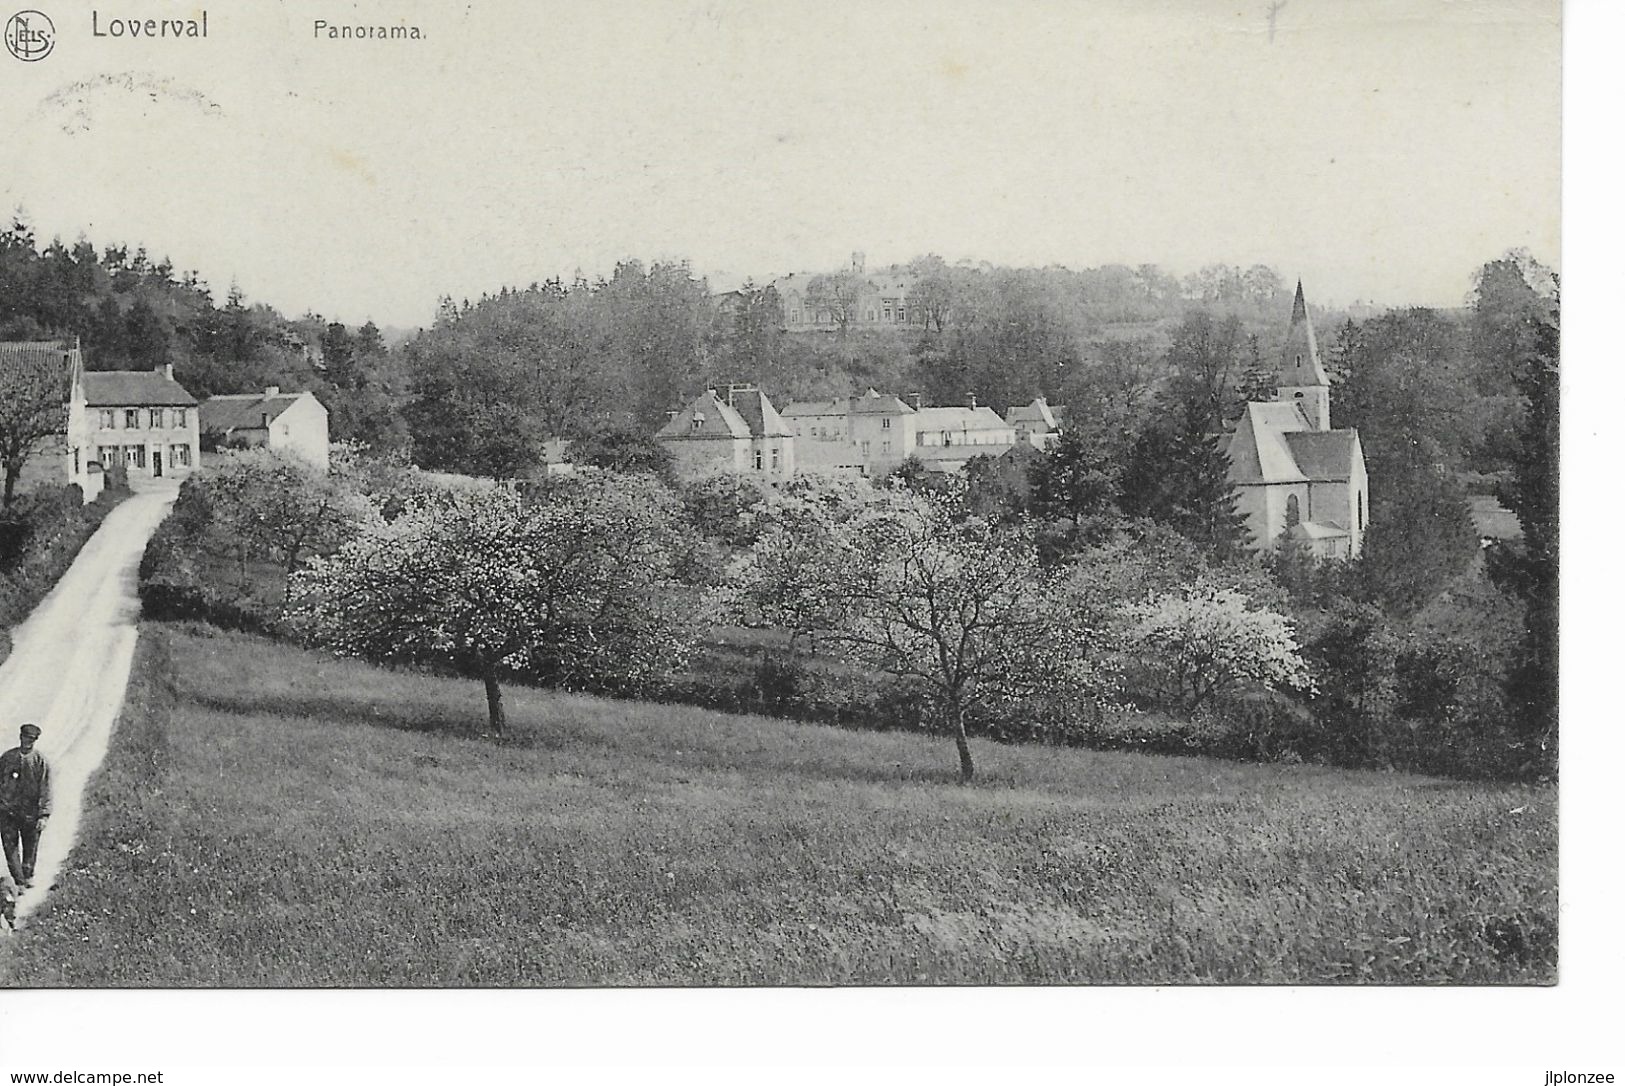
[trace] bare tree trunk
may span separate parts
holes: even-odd
[[[505,723],[505,712],[502,699],[502,693],[498,678],[494,668],[488,666],[482,671],[488,706],[489,723],[492,731],[499,738],[504,735]]]
[[[965,727],[965,709],[956,702],[950,707],[950,717],[960,764],[960,782],[963,786],[972,782],[975,770]]]
[[[20,467],[15,467],[8,463],[5,467],[3,497],[0,501],[0,507],[8,508],[13,504],[15,488],[20,472]]]

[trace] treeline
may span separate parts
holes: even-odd
[[[90,370],[151,369],[173,364],[176,380],[201,399],[214,394],[254,392],[268,386],[313,391],[330,411],[331,433],[338,440],[363,442],[381,451],[404,452],[410,439],[400,411],[411,396],[399,359],[389,351],[378,328],[370,323],[354,329],[311,313],[291,320],[268,305],[249,303],[234,286],[221,305],[196,271],[180,271],[166,258],[152,258],[145,248],[119,244],[98,249],[83,238],[68,246],[58,238],[41,247],[27,223],[16,219],[0,233],[0,340],[78,338]]]

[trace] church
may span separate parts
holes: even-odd
[[[1296,292],[1274,400],[1247,404],[1228,445],[1229,477],[1238,495],[1236,510],[1244,515],[1254,550],[1269,551],[1285,536],[1316,558],[1346,559],[1359,556],[1369,517],[1369,491],[1364,456],[1357,431],[1330,427],[1330,384],[1323,367],[1300,280]]]

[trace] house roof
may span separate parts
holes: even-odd
[[[849,401],[844,399],[835,399],[831,400],[807,401],[792,401],[779,413],[783,418],[804,417],[847,416],[850,406]]]
[[[746,423],[753,437],[792,437],[793,433],[765,395],[758,390],[747,390],[730,395],[730,404]]]
[[[200,429],[204,431],[226,431],[263,428],[266,414],[272,419],[277,418],[306,393],[278,393],[272,394],[259,393],[247,394],[216,395],[204,401],[200,408]]]
[[[1287,433],[1283,436],[1299,470],[1311,480],[1346,480],[1352,477],[1358,442],[1357,433],[1351,430],[1317,431],[1308,430]]]
[[[919,409],[916,427],[918,431],[945,430],[953,431],[994,430],[1008,430],[1012,427],[992,409],[984,406],[974,407],[927,407]]]
[[[0,343],[0,381],[10,378],[35,379],[41,373],[54,376],[61,381],[64,401],[66,401],[77,361],[77,349],[62,341],[13,341]]]
[[[715,391],[708,389],[694,399],[657,432],[656,437],[665,440],[730,440],[751,437],[750,426],[740,414],[717,397]]]
[[[141,371],[85,371],[81,377],[87,405],[93,407],[193,406],[199,403],[185,388],[161,370]]]
[[[1307,430],[1308,422],[1295,404],[1288,402],[1250,402],[1240,419],[1229,446],[1229,474],[1232,481],[1240,484],[1255,483],[1299,482],[1307,480],[1286,440],[1286,435]]]
[[[1050,429],[1058,428],[1056,417],[1043,397],[1037,397],[1029,405],[1011,407],[1004,418],[1012,425],[1019,423],[1040,423]]]
[[[915,409],[906,404],[894,395],[879,393],[871,387],[865,394],[850,401],[849,409],[853,414],[876,415],[901,415],[914,413]]]

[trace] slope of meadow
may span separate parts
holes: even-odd
[[[144,629],[129,701],[108,762],[91,787],[81,841],[53,897],[27,930],[0,946],[0,983],[16,986],[891,984],[922,983],[1553,982],[1556,968],[1556,791],[1372,773],[977,743],[982,781],[954,786],[951,745],[918,734],[857,732],[679,707],[511,689],[509,740],[479,738],[483,699],[476,683],[385,671],[245,636],[149,623]]]

